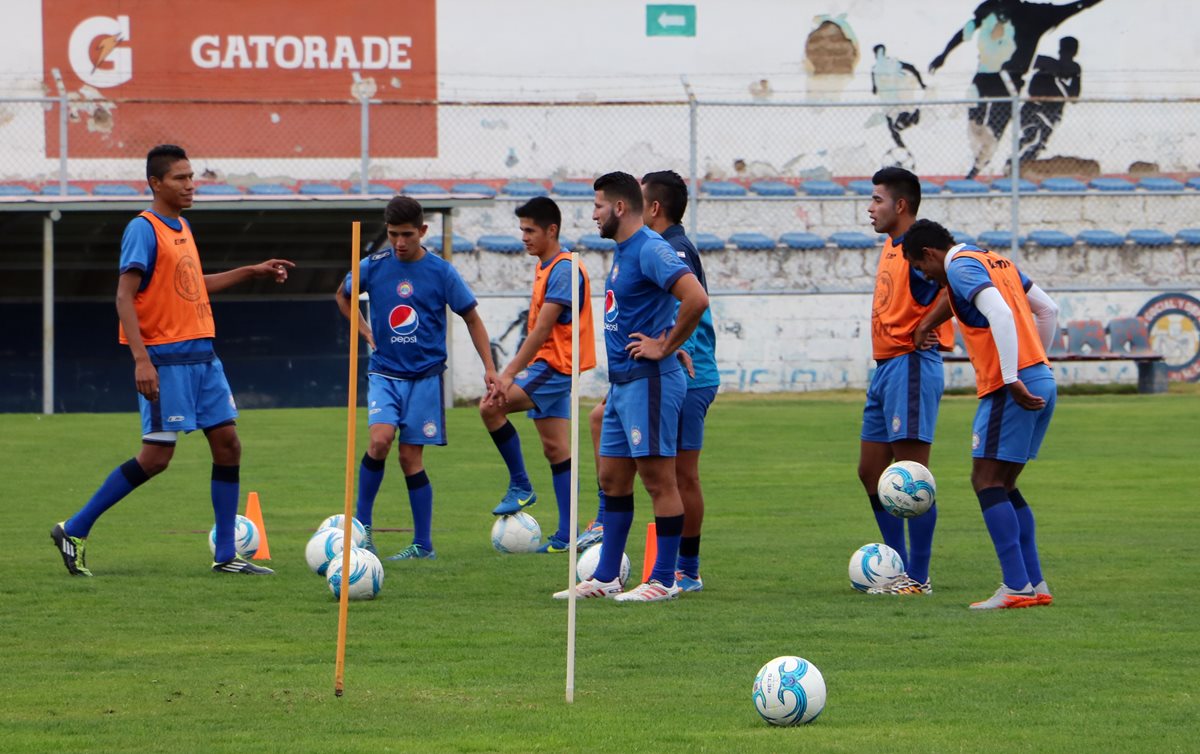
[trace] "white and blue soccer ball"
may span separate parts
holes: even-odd
[[[329,563],[326,579],[328,585],[335,598],[340,599],[342,589],[347,588],[348,598],[353,600],[372,599],[378,594],[382,586],[382,567],[377,568],[373,565],[378,563],[378,559],[362,548],[352,547],[349,554],[349,563],[348,578],[343,579],[343,556],[335,557]]]
[[[515,553],[531,553],[536,551],[541,543],[541,530],[537,520],[523,510],[514,514],[501,516],[497,518],[493,525],[491,533],[491,540],[493,548],[499,552],[508,554]]]
[[[319,575],[325,575],[330,562],[342,553],[344,544],[344,533],[342,529],[324,528],[314,533],[306,545],[305,553],[306,563],[311,570]]]
[[[591,578],[599,564],[601,549],[601,544],[589,548],[580,555],[577,562],[576,573],[578,578],[581,582]],[[630,558],[623,552],[619,575],[619,581],[623,587],[628,579],[631,567]]]
[[[362,545],[365,540],[366,534],[365,526],[356,518],[352,518],[351,522],[353,546],[358,547]],[[331,528],[344,531],[344,514],[336,514],[325,519],[317,529]]]
[[[878,543],[872,543],[863,546],[854,552],[849,563],[849,577],[854,590],[865,591],[870,588],[888,586],[905,572],[904,564],[899,554],[887,545]]]
[[[766,663],[758,672],[753,685],[752,697],[756,710],[765,721],[775,726],[792,726],[810,723],[820,715],[826,703],[826,686],[821,672],[805,659],[794,656],[780,656]]]
[[[878,495],[883,506],[892,515],[902,518],[911,518],[922,515],[934,505],[936,496],[936,489],[934,477],[924,465],[914,461],[897,461],[886,468],[878,482]]]
[[[234,539],[236,554],[244,558],[250,558],[255,555],[260,545],[260,536],[256,526],[249,518],[237,514],[236,519]],[[210,550],[215,557],[216,549],[216,525],[210,531],[209,540]]]

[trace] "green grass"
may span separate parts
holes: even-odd
[[[46,536],[52,524],[76,510],[110,469],[136,451],[136,420],[132,415],[0,416],[3,498],[11,539],[0,555],[1,751],[171,752],[444,751],[768,752],[789,751],[1194,751],[1200,636],[1193,579],[1200,402],[1194,394],[1063,397],[1040,460],[1029,467],[1021,485],[1038,515],[1041,554],[1057,602],[1048,608],[975,615],[965,605],[992,592],[1000,573],[968,482],[971,398],[946,398],[932,464],[939,481],[940,517],[933,564],[932,598],[872,598],[851,591],[845,570],[849,554],[879,536],[855,475],[860,394],[718,401],[711,413],[703,474],[708,502],[703,556],[706,592],[659,605],[579,604],[577,702],[563,703],[566,609],[548,596],[565,583],[565,557],[499,556],[488,546],[489,512],[505,481],[498,455],[470,409],[449,412],[451,446],[426,454],[435,492],[436,562],[392,564],[379,600],[351,605],[345,697],[332,696],[337,609],[322,580],[307,571],[301,553],[313,526],[342,507],[345,414],[337,410],[246,411],[242,417],[243,491],[259,491],[278,575],[264,580],[208,573],[208,455],[201,436],[183,440],[171,469],[112,510],[93,530],[88,553],[94,579],[68,578]],[[778,730],[761,723],[749,699],[757,667],[781,653],[803,655],[822,669],[830,689],[827,710],[813,726]],[[548,473],[530,422],[516,419],[542,501],[531,511],[549,527],[554,520]],[[408,526],[407,504],[398,467],[392,460],[376,510],[377,526]],[[638,572],[649,499],[641,492],[630,554]],[[380,546],[391,553],[407,543],[407,533],[383,533]],[[582,516],[594,511],[591,493],[583,495]]]

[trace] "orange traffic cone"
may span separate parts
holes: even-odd
[[[257,492],[251,491],[248,496],[245,516],[253,522],[257,528],[259,535],[259,547],[251,559],[258,560],[271,560],[267,534],[263,520]]]
[[[643,571],[641,582],[644,583],[648,582],[657,556],[657,546],[656,523],[652,521],[647,524],[647,534],[644,553]]]

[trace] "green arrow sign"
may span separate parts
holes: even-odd
[[[694,5],[669,5],[651,4],[646,6],[646,36],[671,36],[692,37],[696,36],[696,9]]]

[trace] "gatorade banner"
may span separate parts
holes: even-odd
[[[361,153],[360,95],[381,103],[412,104],[373,110],[389,119],[386,128],[372,128],[371,153],[397,157],[437,157],[437,52],[435,0],[346,0],[340,3],[296,3],[291,0],[208,0],[197,4],[160,0],[43,0],[43,50],[47,92],[67,94],[72,102],[68,141],[72,157],[139,157],[156,143],[176,143],[199,155],[214,157],[355,157]],[[46,113],[46,155],[59,154],[57,114]]]

